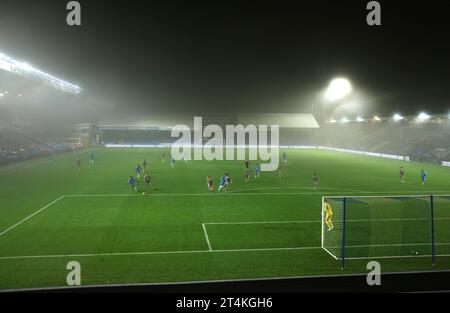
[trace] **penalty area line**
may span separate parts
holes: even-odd
[[[15,224],[1,232],[0,235],[1,236],[5,234],[16,227],[28,220],[39,213],[43,211],[49,207],[53,205],[65,197],[64,195],[63,195],[38,210],[34,212],[28,216],[24,218]]]
[[[202,226],[204,234],[208,247],[209,251],[213,251],[213,249],[212,249],[208,234],[206,229],[206,225],[203,223],[202,222]]]

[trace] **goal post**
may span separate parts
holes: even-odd
[[[71,145],[72,149],[74,150],[81,149],[83,148],[83,144],[81,138],[64,138],[64,143]]]
[[[450,195],[408,195],[404,196],[324,196],[322,200],[322,213],[321,246],[328,254],[336,260],[340,260],[343,270],[345,265],[345,260],[358,259],[404,258],[419,258],[431,260],[431,265],[435,264],[436,256],[450,256]],[[327,205],[329,209],[327,214]]]

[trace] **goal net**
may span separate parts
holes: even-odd
[[[69,144],[72,148],[74,150],[82,149],[83,148],[83,144],[82,143],[81,138],[65,138],[64,141],[65,144]]]
[[[450,255],[450,196],[368,196],[322,197],[322,248],[337,260],[342,260],[342,268],[346,259],[354,259],[412,257],[431,258],[433,265],[436,256]],[[331,216],[326,211],[327,205],[332,212]]]

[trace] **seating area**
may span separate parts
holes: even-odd
[[[417,161],[439,163],[450,160],[450,121],[444,120],[439,123],[424,123],[420,124],[412,122],[407,122],[397,123],[393,122],[371,123],[328,124],[321,128],[321,132],[317,139],[321,145],[325,145],[342,148],[408,156],[413,160]]]
[[[4,165],[15,162],[20,161],[38,158],[46,156],[54,155],[59,153],[73,151],[72,145],[65,143],[62,141],[55,141],[35,134],[29,130],[1,129],[0,134],[0,165]]]

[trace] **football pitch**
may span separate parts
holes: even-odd
[[[0,289],[57,287],[66,285],[67,263],[74,260],[81,264],[81,285],[99,285],[180,282],[352,274],[367,273],[368,260],[379,260],[383,272],[406,272],[450,269],[450,200],[437,204],[435,224],[436,264],[432,267],[427,236],[431,232],[426,216],[422,219],[412,216],[397,216],[386,211],[378,217],[381,222],[375,226],[363,213],[350,216],[353,227],[347,227],[348,248],[360,251],[352,254],[366,257],[348,257],[345,270],[341,272],[341,263],[321,247],[322,216],[321,209],[323,196],[438,195],[450,194],[450,168],[424,163],[408,162],[319,150],[287,150],[287,164],[281,164],[281,178],[274,172],[262,172],[261,178],[244,182],[244,161],[177,161],[173,169],[168,162],[169,149],[111,149],[94,149],[95,165],[88,164],[87,150],[44,159],[29,161],[0,168]],[[152,188],[148,189],[140,178],[138,182],[139,193],[132,192],[127,180],[137,163],[145,159],[149,162],[149,173],[153,177]],[[374,226],[386,237],[392,232],[392,246],[378,248],[376,256],[365,252],[374,241],[366,240],[363,234],[373,233]],[[232,184],[227,192],[217,192],[218,180],[226,171],[232,176]],[[312,190],[312,176],[315,171],[320,177],[318,190]],[[215,192],[207,191],[206,178],[209,174],[213,178]],[[423,167],[428,173],[428,182],[422,186],[419,173]],[[400,165],[406,168],[406,183],[401,185],[399,175]],[[398,241],[398,233],[389,230],[402,222],[402,239]],[[75,159],[78,154],[82,159],[81,171],[76,170]],[[166,160],[162,163],[161,154],[166,150]],[[411,204],[411,212],[417,211],[416,204]]]

